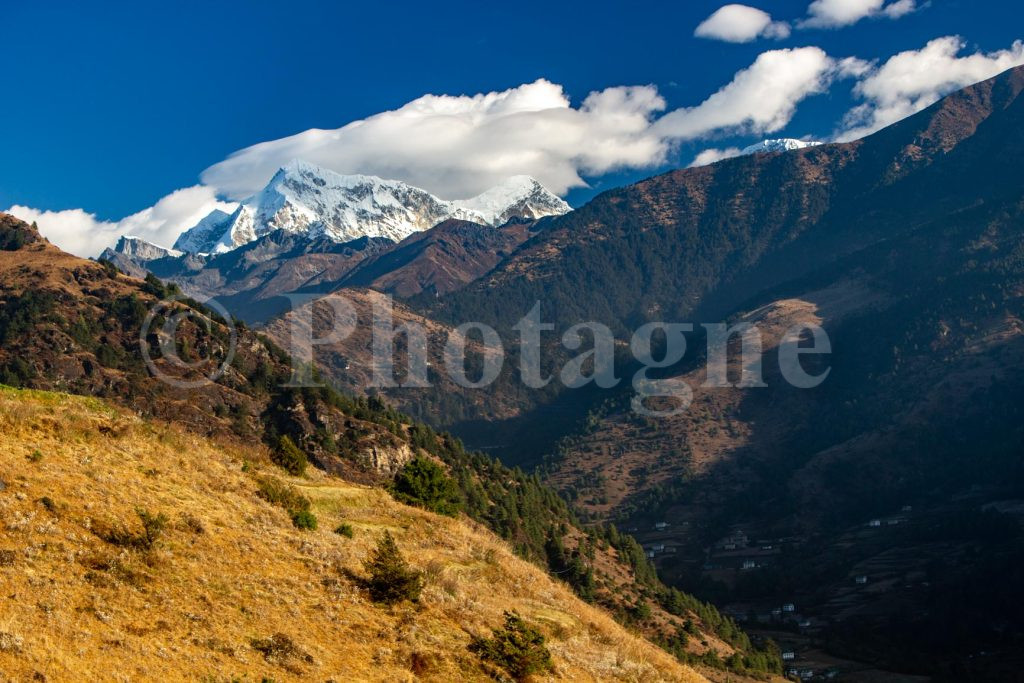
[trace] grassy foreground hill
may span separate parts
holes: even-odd
[[[288,477],[267,461],[264,450],[219,444],[168,423],[148,420],[93,398],[0,387],[0,524],[0,572],[5,604],[0,623],[0,671],[8,680],[488,680],[487,665],[467,648],[473,636],[488,636],[503,623],[503,611],[513,609],[544,635],[554,664],[551,680],[700,681],[706,679],[650,643],[627,632],[602,611],[583,602],[480,525],[398,504],[384,490],[345,482],[313,469],[304,478]],[[364,562],[385,530],[393,534],[402,553],[426,580],[420,600],[389,607],[374,604],[361,584]],[[270,477],[290,486],[309,499],[320,524],[313,531],[296,528],[285,511],[260,498],[260,483]],[[333,531],[348,523],[352,538]]]

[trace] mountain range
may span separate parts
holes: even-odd
[[[676,170],[601,194],[573,211],[530,179],[517,178],[475,199],[451,202],[394,181],[334,174],[298,161],[282,169],[265,189],[229,213],[212,213],[167,250],[127,238],[95,264],[58,252],[27,226],[3,219],[0,242],[14,247],[1,263],[0,371],[3,383],[97,395],[132,410],[223,438],[254,437],[271,449],[286,435],[326,472],[368,485],[385,483],[423,451],[442,462],[465,496],[470,516],[669,649],[714,668],[726,654],[734,672],[748,673],[779,645],[823,671],[841,669],[866,681],[917,675],[943,681],[1020,680],[1024,620],[1016,606],[1024,597],[1024,395],[1024,188],[1018,166],[1024,150],[1024,66],[957,92],[867,138],[839,145],[772,140],[708,166]],[[559,343],[563,332],[580,321],[600,321],[618,337],[616,389],[525,388],[518,379],[514,354],[491,387],[470,391],[442,378],[444,338],[463,321],[480,321],[515,339],[515,324],[537,303],[554,329],[542,339],[542,374],[556,371],[572,354]],[[432,387],[366,392],[371,343],[364,332],[318,349],[311,361],[340,393],[281,388],[289,363],[282,351],[295,316],[282,295],[298,292],[348,299],[364,323],[375,300],[393,294],[396,321],[417,321],[427,329]],[[661,373],[693,389],[691,407],[669,418],[642,417],[632,410],[629,378],[639,365],[624,351],[632,330],[650,321],[756,323],[762,334],[765,388],[705,387],[701,331],[688,336],[692,353]],[[198,394],[167,389],[146,374],[135,351],[142,309],[178,288],[198,299],[214,296],[261,333],[237,322],[246,350],[213,387]],[[817,389],[801,390],[780,381],[777,354],[782,332],[800,322],[820,325],[831,338],[831,353],[807,361],[806,369],[830,373]],[[187,348],[220,348],[224,325],[209,334],[189,326]],[[750,638],[682,590],[716,604],[752,634]],[[313,300],[313,326],[322,334],[332,318]],[[649,558],[675,591],[649,579]],[[684,636],[689,618],[711,646]],[[456,437],[498,459],[464,451]]]
[[[253,565],[242,573],[277,592],[307,585],[292,596],[317,614],[326,599],[347,607],[354,600],[368,609],[348,616],[355,631],[395,624],[377,608],[370,609],[354,567],[384,529],[417,546],[416,566],[437,593],[415,609],[433,611],[449,600],[488,592],[490,605],[526,609],[522,592],[496,593],[493,577],[459,578],[466,559],[476,555],[537,588],[537,614],[555,617],[557,629],[583,623],[624,644],[619,660],[637,663],[585,675],[630,680],[640,668],[663,680],[702,681],[686,662],[718,679],[727,670],[741,678],[778,669],[778,655],[767,643],[755,643],[713,607],[661,584],[639,545],[614,529],[583,528],[557,494],[523,471],[510,469],[376,400],[347,396],[326,387],[290,387],[292,361],[281,348],[240,321],[230,323],[188,297],[161,311],[158,320],[184,314],[175,335],[182,364],[158,353],[163,331],[147,328],[147,311],[181,291],[149,274],[143,280],[121,273],[110,263],[79,259],[49,244],[34,227],[0,213],[0,427],[8,447],[0,461],[0,504],[8,515],[34,514],[39,504],[53,519],[41,527],[12,527],[0,551],[0,570],[5,577],[46,576],[49,583],[27,583],[22,589],[41,600],[59,578],[63,596],[103,600],[112,620],[100,621],[139,647],[210,648],[218,665],[252,669],[246,652],[262,652],[255,639],[277,637],[264,629],[262,609],[282,625],[281,600],[251,596],[255,621],[244,628],[207,617],[156,631],[132,626],[136,591],[172,591],[174,585],[209,582],[208,566],[238,552]],[[488,668],[464,655],[467,637],[455,613],[441,609],[431,619],[430,662],[414,664],[408,652],[387,664],[399,671],[457,670],[468,680],[484,680]],[[52,648],[28,630],[31,614],[0,626],[0,663],[6,671],[59,671]],[[287,636],[322,654],[313,659],[264,653],[267,667],[296,678],[343,655],[320,621],[313,631],[289,628]],[[429,466],[452,506],[435,509],[432,499],[406,495],[401,506],[387,494],[400,474]],[[74,553],[25,556],[23,547],[59,529],[76,537]],[[93,613],[63,602],[57,611],[68,624]],[[19,492],[47,488],[43,501],[4,494],[17,477]],[[157,608],[162,620],[179,624],[178,599]],[[69,650],[59,667],[95,666]],[[345,551],[340,522],[361,540]],[[130,648],[119,661],[151,670]],[[372,655],[355,654],[345,666],[365,669]],[[44,476],[17,474],[27,458]],[[610,616],[650,639],[635,641]],[[226,608],[219,598],[199,600],[214,611]],[[676,659],[648,650],[653,640]],[[81,480],[99,472],[96,489]],[[458,537],[466,556],[447,545]],[[214,370],[224,363],[212,381],[196,381]],[[585,648],[569,644],[563,652],[584,652]],[[321,571],[304,564],[316,557]],[[318,529],[317,517],[332,527]]]
[[[530,234],[530,226],[540,219],[566,213],[570,207],[528,176],[516,176],[472,199],[448,202],[404,183],[367,176],[343,176],[304,162],[294,162],[280,169],[263,191],[242,202],[232,215],[216,210],[180,236],[171,250],[126,236],[99,257],[140,278],[149,271],[180,286],[187,294],[203,301],[214,296],[233,313],[249,321],[262,321],[287,310],[289,293],[326,293],[346,285],[369,286],[404,297],[427,291],[436,294],[451,292],[488,271]]]

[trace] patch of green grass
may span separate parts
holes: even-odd
[[[317,528],[317,521],[315,516],[311,511],[311,501],[294,487],[287,483],[273,477],[263,476],[256,479],[258,490],[258,495],[265,500],[286,510],[291,518],[292,522],[297,528],[310,530]]]

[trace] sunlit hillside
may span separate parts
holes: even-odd
[[[149,422],[94,399],[0,388],[0,581],[5,595],[0,621],[0,672],[12,680],[488,680],[488,669],[468,648],[472,635],[488,636],[503,623],[503,611],[513,608],[544,635],[555,666],[550,680],[703,681],[702,677],[656,647],[626,632],[605,614],[575,598],[569,590],[511,552],[506,544],[468,520],[447,518],[399,504],[383,490],[349,484],[312,469],[305,478],[288,478],[258,451],[215,444],[164,423]],[[373,603],[362,586],[363,562],[387,529],[412,567],[425,573],[421,600],[388,607]],[[285,512],[259,496],[269,477],[290,485],[310,500],[318,528],[300,531]],[[350,524],[351,538],[335,530]]]

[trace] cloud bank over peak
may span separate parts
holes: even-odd
[[[467,96],[425,95],[402,106],[332,130],[312,130],[245,148],[201,173],[202,182],[237,200],[257,191],[280,166],[297,157],[342,174],[360,173],[401,180],[449,200],[474,196],[513,175],[530,175],[557,194],[585,185],[580,173],[598,175],[622,167],[646,167],[665,160],[666,145],[648,132],[652,116],[666,107],[655,86],[613,87],[591,94],[575,109],[561,86],[542,79],[507,90]]]
[[[678,109],[656,120],[655,115],[665,109],[665,102],[654,86],[613,87],[591,93],[575,108],[561,86],[542,79],[507,90],[469,96],[425,95],[396,110],[380,113],[333,130],[312,130],[245,148],[203,172],[202,181],[231,199],[241,199],[259,190],[280,166],[297,157],[342,174],[362,173],[405,181],[448,200],[474,196],[512,175],[529,174],[558,195],[585,184],[582,175],[599,175],[621,168],[642,169],[664,164],[673,143],[695,139],[723,130],[741,129],[759,133],[777,131],[791,119],[800,100],[825,90],[832,79],[848,70],[847,62],[830,59],[819,47],[763,52],[749,68],[739,71],[730,83],[695,107]]]

